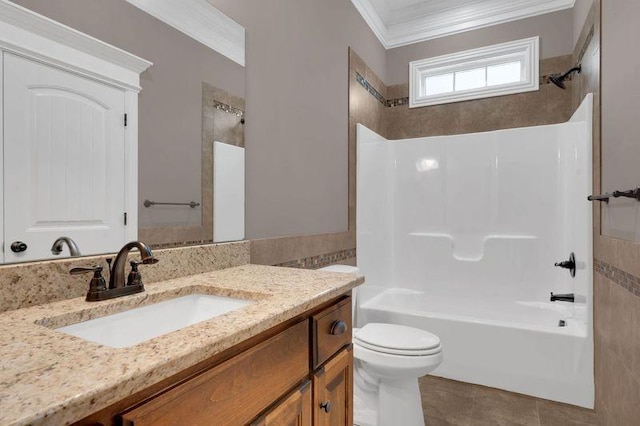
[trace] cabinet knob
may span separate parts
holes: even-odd
[[[331,409],[331,402],[329,401],[325,401],[320,404],[320,408],[326,413],[329,413]]]
[[[12,252],[17,253],[25,252],[26,251],[28,247],[26,243],[20,241],[16,241],[12,243],[10,247]]]
[[[344,334],[347,330],[347,326],[345,322],[340,320],[338,320],[333,322],[331,326],[330,333],[332,335],[339,335]]]

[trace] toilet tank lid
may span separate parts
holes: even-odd
[[[331,272],[348,273],[360,273],[360,269],[357,267],[346,265],[329,265],[331,266],[324,267],[319,269],[319,270]]]

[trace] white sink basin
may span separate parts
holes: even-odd
[[[173,299],[107,316],[59,328],[56,330],[90,341],[114,348],[120,348],[129,347],[148,340],[241,308],[254,302],[250,301],[200,294],[194,294]]]

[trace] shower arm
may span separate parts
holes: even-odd
[[[581,65],[580,64],[572,68],[561,76],[562,81],[563,80],[565,79],[574,72],[576,72],[581,73],[582,69]]]

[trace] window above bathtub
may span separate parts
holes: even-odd
[[[518,93],[539,90],[539,36],[525,39],[410,62],[410,100],[409,104],[410,108],[456,102]]]

